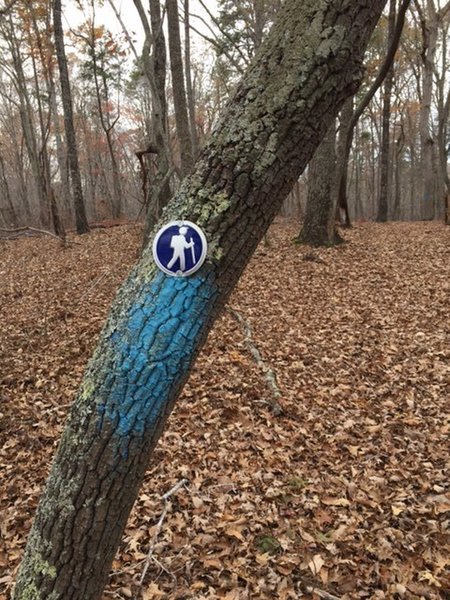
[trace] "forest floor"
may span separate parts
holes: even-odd
[[[450,599],[450,315],[450,228],[436,223],[362,224],[345,233],[349,243],[336,248],[318,250],[292,244],[297,225],[278,219],[258,249],[228,304],[244,319],[229,310],[218,320],[168,423],[131,516],[104,595],[104,599],[244,599],[337,598]],[[137,257],[141,232],[137,226],[123,226],[72,238],[75,243],[64,249],[57,240],[43,237],[0,242],[0,600],[8,599],[31,521],[68,410],[114,293]],[[269,368],[276,376],[282,415],[272,411],[273,386],[268,379]],[[257,364],[249,347],[247,324],[264,364]],[[161,496],[183,479],[189,480],[164,502]],[[143,585],[138,582],[146,569]]]

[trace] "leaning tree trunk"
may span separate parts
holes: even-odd
[[[198,161],[192,175],[186,178],[164,212],[165,221],[188,219],[202,228],[208,241],[208,256],[202,268],[191,277],[170,277],[159,271],[148,248],[117,296],[72,409],[36,514],[14,593],[15,600],[92,600],[99,599],[130,511],[142,481],[153,449],[192,365],[212,325],[284,199],[303,170],[348,94],[354,93],[362,75],[362,59],[367,41],[382,11],[384,0],[323,0],[286,0],[279,12],[278,19],[234,95]]]

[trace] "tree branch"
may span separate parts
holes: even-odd
[[[281,392],[278,386],[276,376],[274,372],[264,361],[258,349],[253,341],[252,330],[250,324],[245,320],[241,314],[231,307],[228,307],[228,311],[238,322],[241,326],[244,334],[246,345],[250,353],[259,367],[263,370],[267,384],[272,396],[272,400],[268,402],[273,412],[277,417],[283,413],[283,409],[278,402],[281,396]]]
[[[0,16],[2,16],[4,15],[16,4],[17,0],[10,0],[4,7],[0,9]]]
[[[122,28],[122,30],[126,38],[135,57],[137,62],[139,61],[139,56],[133,41],[129,33],[117,8],[112,0],[107,0],[113,10],[118,21]]]
[[[199,2],[213,22],[218,28],[222,35],[224,35],[236,50],[239,54],[244,62],[245,66],[248,66],[249,62],[247,57],[244,55],[240,49],[235,43],[229,34],[226,32],[217,19],[211,12],[206,5],[203,0],[199,0]]]
[[[244,71],[242,67],[235,60],[230,53],[219,44],[217,40],[208,36],[200,31],[190,23],[190,29],[202,38],[209,43],[219,52],[223,52],[227,58],[237,71],[238,73],[242,75]],[[200,15],[191,14],[191,16],[198,19],[208,26],[210,30],[214,33],[205,20]]]
[[[164,501],[164,507],[156,526],[155,532],[152,538],[149,548],[143,571],[141,577],[139,581],[139,587],[142,587],[146,575],[152,558],[156,543],[167,513],[169,506],[168,504],[169,498],[190,482],[186,479],[182,479],[160,498]]]
[[[397,51],[405,20],[405,16],[411,0],[403,0],[399,10],[393,38],[392,42],[389,48],[384,62],[377,76],[364,97],[356,109],[351,120],[349,129],[352,135],[354,127],[362,114],[383,82],[388,72],[392,65]]]
[[[65,238],[57,235],[49,231],[27,226],[16,228],[10,229],[4,228],[0,228],[0,233],[7,233],[14,234],[10,236],[2,239],[15,239],[28,231],[33,233],[50,236],[66,244]],[[15,234],[19,235],[14,235]]]

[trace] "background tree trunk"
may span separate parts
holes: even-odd
[[[8,41],[12,59],[15,75],[15,85],[17,93],[19,97],[19,107],[20,117],[24,139],[32,174],[39,211],[39,218],[40,224],[44,227],[48,227],[50,223],[50,208],[48,204],[49,199],[46,193],[44,178],[39,158],[38,143],[33,117],[34,113],[31,102],[29,92],[23,67],[23,58],[21,54],[12,19],[9,17],[8,28]]]
[[[391,109],[391,99],[394,77],[393,63],[387,74],[384,82],[383,91],[382,124],[382,137],[380,151],[380,180],[379,197],[377,219],[378,222],[386,222],[388,219],[390,188],[390,131]],[[387,48],[391,46],[393,42],[395,33],[396,7],[396,0],[390,0],[388,23]]]
[[[61,0],[53,0],[53,18],[55,45],[60,77],[61,94],[64,116],[64,124],[66,136],[67,154],[71,178],[76,227],[77,233],[81,234],[89,232],[89,228],[83,195],[79,165],[75,129],[73,119],[72,98],[65,51],[61,12]]]
[[[124,527],[148,465],[150,454],[211,326],[288,193],[303,170],[348,95],[354,93],[361,79],[364,48],[385,4],[383,0],[342,1],[286,0],[279,13],[277,22],[234,95],[198,161],[194,173],[184,181],[164,213],[167,221],[187,218],[202,227],[208,241],[208,258],[200,271],[188,278],[169,277],[157,269],[149,247],[117,296],[72,409],[46,487],[41,498],[14,592],[14,600],[94,600],[100,597]]]
[[[150,233],[171,196],[170,178],[171,164],[170,151],[166,131],[167,108],[165,84],[166,80],[166,50],[160,4],[160,0],[149,0],[150,24],[141,0],[133,0],[142,22],[145,38],[142,54],[142,59],[144,70],[150,89],[152,109],[152,136],[148,144],[156,155],[156,172],[153,180],[145,191],[146,215],[143,239],[143,248],[147,245]],[[148,171],[142,176],[147,177],[150,168],[148,159],[143,166]]]
[[[184,0],[184,36],[185,58],[186,89],[189,117],[189,124],[191,135],[191,140],[192,152],[194,159],[197,157],[199,149],[199,144],[196,120],[195,91],[192,80],[191,66],[190,19],[189,13],[190,9],[190,4],[189,0]]]
[[[410,0],[402,0],[401,4],[398,11],[398,16],[395,28],[393,39],[383,63],[376,77],[356,108],[347,129],[347,137],[345,141],[345,161],[348,165],[352,142],[354,129],[359,119],[377,91],[383,82],[390,69],[396,54],[404,24],[406,12],[410,4]],[[347,195],[347,169],[342,169],[341,178],[339,185],[339,191],[338,204],[341,210],[345,210],[346,218],[345,226],[350,226]]]
[[[443,107],[441,118],[439,124],[439,135],[438,133],[441,176],[444,182],[443,199],[443,203],[444,221],[447,225],[450,224],[450,178],[448,172],[448,155],[450,148],[450,144],[447,143],[448,133],[448,123],[450,115],[450,92],[449,90]]]
[[[419,190],[419,205],[421,209],[421,218],[427,220],[434,219],[434,192],[433,169],[433,151],[434,141],[431,123],[431,109],[433,89],[433,76],[437,46],[437,37],[438,23],[436,7],[433,0],[427,0],[426,4],[425,13],[420,12],[423,37],[423,47],[422,58],[423,62],[422,77],[422,95],[420,113],[420,164],[421,176]]]
[[[351,226],[351,222],[349,214],[347,198],[347,179],[348,165],[347,142],[348,136],[353,114],[354,97],[350,96],[346,101],[340,113],[339,120],[339,131],[336,150],[336,176],[334,186],[334,191],[336,210],[336,218],[343,226],[347,228]]]
[[[66,220],[72,222],[72,218],[75,214],[71,193],[69,177],[68,160],[67,153],[64,147],[62,129],[60,125],[56,93],[56,87],[52,72],[50,71],[51,82],[50,89],[50,101],[52,117],[52,124],[54,135],[56,150],[56,155],[61,183],[57,194],[61,198],[60,207],[64,207],[64,216]]]
[[[28,8],[28,16],[32,26],[27,33],[29,46],[35,50],[31,54],[31,60],[40,136],[39,158],[45,195],[50,214],[53,229],[58,236],[64,237],[65,233],[58,204],[54,192],[50,165],[49,146],[50,127],[52,118],[51,111],[51,103],[50,99],[52,94],[51,81],[49,74],[50,67],[46,53],[43,46],[44,42],[37,21],[35,6],[31,5]],[[50,13],[46,9],[45,18],[47,30],[49,29]],[[46,98],[42,90],[40,80],[43,79],[45,84]]]
[[[336,139],[336,124],[332,123],[326,135],[317,149],[308,167],[308,187],[306,208],[303,226],[296,241],[314,246],[330,246],[342,240],[337,231],[335,225],[336,204],[335,199]]]
[[[0,192],[6,201],[6,209],[0,212],[5,227],[10,228],[18,226],[18,221],[15,207],[11,197],[8,181],[6,176],[4,159],[2,155],[0,155]]]
[[[437,149],[439,169],[438,184],[438,197],[437,216],[442,217],[447,224],[450,217],[449,210],[450,188],[450,179],[448,171],[448,157],[450,146],[447,142],[448,138],[450,111],[450,92],[447,81],[448,65],[448,58],[450,21],[449,17],[450,9],[450,3],[448,3],[440,10],[440,38],[441,42],[440,51],[440,57],[441,67],[440,72],[436,68],[435,76],[436,80],[437,96],[438,128],[437,126]]]
[[[178,8],[178,4],[177,0],[166,0],[167,13],[169,49],[172,80],[173,98],[177,133],[180,146],[181,170],[183,177],[191,171],[193,164],[193,154],[191,137],[189,125],[188,109],[186,96],[180,34]]]

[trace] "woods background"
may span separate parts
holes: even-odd
[[[18,0],[3,4],[0,27],[0,227],[7,230],[29,226],[62,233],[75,227],[81,232],[90,224],[105,220],[143,220],[148,213],[150,227],[198,153],[238,79],[269,29],[280,3],[263,0],[197,2],[193,8],[188,1],[150,2],[148,7],[137,0],[125,10],[112,0],[103,4],[110,8],[109,24],[97,15],[101,3],[91,0],[76,3],[81,19],[73,19],[74,9],[63,15],[64,42],[54,20],[59,2]],[[347,162],[339,166],[339,136],[345,132],[353,111],[368,90],[383,63],[398,11],[397,1],[391,0],[368,48],[364,84],[342,112],[337,127],[338,168],[346,170],[348,214],[351,220],[416,220],[445,218],[449,184],[447,165],[449,146],[448,30],[450,22],[450,4],[439,0],[416,0],[410,4],[395,60],[384,82],[354,128],[352,148]],[[301,217],[305,212],[308,170],[285,203],[282,214]],[[74,137],[67,132],[67,106],[73,110]],[[72,94],[61,75],[61,61],[67,64]],[[133,31],[127,23],[133,10],[141,30]],[[73,163],[74,146],[78,154],[77,167]],[[79,172],[81,190],[76,184],[76,168]]]
[[[448,378],[449,204],[448,152],[449,90],[447,75],[450,2],[427,0],[339,0],[143,1],[0,0],[0,275],[0,435],[0,599],[179,598],[242,600],[248,598],[433,599],[449,598],[448,551]],[[211,250],[199,278],[165,278],[157,270],[147,243],[168,199],[164,221],[186,215],[205,230]],[[142,257],[116,298],[81,388],[81,377],[119,284],[140,253]],[[147,470],[149,457],[196,353],[200,354]],[[344,103],[359,82],[362,53],[385,4],[385,10],[366,52],[363,86]],[[72,407],[55,461],[52,457],[71,403]],[[220,314],[203,351],[199,351],[214,318]],[[296,219],[274,218],[295,181],[281,214]],[[356,225],[343,234],[335,224]],[[384,224],[388,220],[428,222]]]

